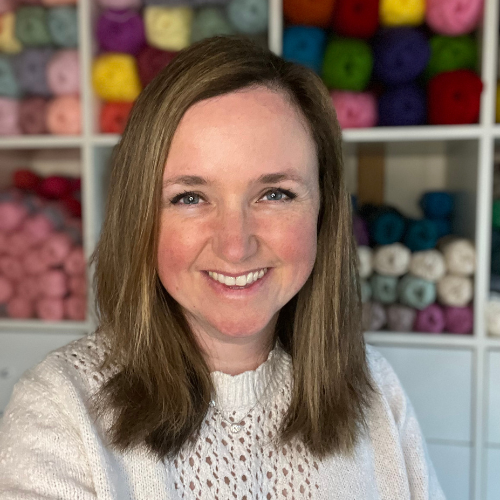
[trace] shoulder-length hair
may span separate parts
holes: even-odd
[[[374,388],[367,365],[361,322],[361,310],[356,248],[352,233],[350,197],[346,190],[342,163],[341,134],[329,94],[320,78],[309,69],[287,61],[247,40],[235,37],[214,37],[184,49],[141,93],[134,106],[124,133],[113,157],[107,210],[100,240],[93,256],[99,332],[111,347],[105,363],[120,365],[119,371],[105,383],[96,395],[94,407],[98,415],[110,410],[114,416],[109,432],[110,444],[120,450],[141,444],[160,457],[175,457],[183,445],[193,440],[201,425],[214,389],[208,367],[179,306],[162,286],[156,268],[162,177],[170,145],[179,122],[188,109],[199,101],[254,86],[262,86],[285,95],[305,119],[317,148],[321,202],[317,226],[317,256],[312,273],[301,290],[280,312],[275,335],[292,358],[293,386],[290,405],[282,421],[279,438],[283,444],[298,437],[315,456],[352,452],[362,429],[366,428],[366,415]]]

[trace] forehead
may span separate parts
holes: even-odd
[[[175,132],[167,159],[164,178],[180,174],[189,175],[219,176],[220,175],[259,176],[271,170],[294,169],[303,174],[314,174],[316,167],[316,148],[305,120],[297,109],[282,93],[259,87],[235,92],[202,101],[188,109]]]

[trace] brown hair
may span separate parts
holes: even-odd
[[[317,257],[312,273],[299,293],[280,311],[275,334],[293,360],[293,389],[291,403],[282,423],[280,438],[283,443],[297,437],[317,456],[353,451],[360,430],[366,427],[366,412],[374,389],[367,366],[362,328],[356,246],[352,235],[350,198],[345,187],[341,151],[341,134],[330,97],[320,78],[309,69],[287,61],[247,40],[235,37],[215,37],[195,44],[184,50],[146,87],[135,103],[125,131],[113,157],[108,206],[100,240],[93,258],[95,263],[95,285],[100,332],[112,346],[106,363],[117,363],[121,368],[100,390],[94,402],[99,415],[112,408],[114,417],[109,433],[111,444],[121,450],[143,443],[160,457],[176,455],[196,434],[207,411],[213,388],[208,367],[179,306],[163,288],[156,271],[156,259],[163,170],[174,133],[184,113],[194,104],[202,100],[253,86],[263,86],[287,96],[305,118],[317,147],[321,201],[318,223]]]

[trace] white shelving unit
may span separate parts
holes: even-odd
[[[367,332],[366,341],[377,346],[394,366],[414,404],[442,484],[449,499],[491,500],[500,498],[500,339],[486,336],[483,310],[489,296],[489,277],[493,158],[495,147],[500,148],[500,126],[494,123],[499,15],[498,0],[485,0],[484,24],[480,33],[482,50],[481,76],[485,86],[482,96],[480,123],[467,126],[431,126],[348,130],[343,133],[347,176],[351,191],[355,191],[357,149],[364,144],[378,143],[386,149],[387,201],[404,203],[407,210],[416,210],[416,195],[426,189],[447,188],[460,193],[460,222],[454,230],[475,240],[478,266],[475,277],[474,334],[468,336],[386,332]],[[92,57],[95,52],[93,25],[96,9],[94,0],[79,0],[80,55],[83,122],[82,135],[77,137],[37,136],[0,137],[0,181],[13,167],[3,159],[18,152],[22,158],[28,150],[56,156],[60,150],[69,150],[75,159],[72,168],[81,173],[85,254],[90,256],[98,239],[104,211],[109,157],[120,136],[100,134],[97,127],[98,107],[90,83]],[[93,330],[95,322],[90,311],[87,321],[47,323],[36,321],[0,320],[0,412],[8,399],[12,385],[22,372],[44,357],[47,352]],[[281,0],[270,0],[269,47],[277,53],[281,53],[283,24]]]

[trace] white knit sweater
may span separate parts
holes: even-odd
[[[95,369],[103,355],[103,350],[93,334],[53,352],[39,365],[26,373],[16,386],[0,427],[0,499],[5,500],[129,500],[226,500],[315,499],[396,500],[443,499],[444,495],[439,485],[411,405],[390,365],[374,348],[367,347],[369,364],[380,393],[368,416],[369,430],[361,439],[353,457],[333,456],[323,460],[315,459],[298,441],[284,447],[276,447],[272,441],[289,400],[291,380],[291,360],[283,350],[277,347],[259,369],[232,376],[218,372],[212,374],[217,392],[216,406],[227,418],[244,419],[245,424],[240,432],[234,433],[213,408],[209,410],[193,450],[184,449],[174,461],[160,461],[142,448],[119,453],[106,446],[101,420],[95,423],[89,415],[87,400],[108,375]]]

